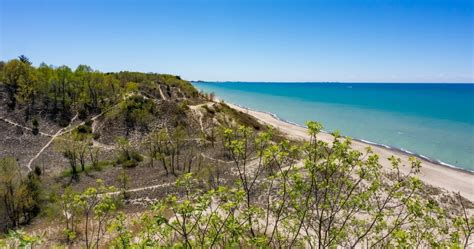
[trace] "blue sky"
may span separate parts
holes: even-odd
[[[318,0],[311,1],[229,0],[160,0],[156,1],[124,0],[113,1],[97,0],[0,0],[1,29],[0,34],[0,60],[8,60],[25,53],[37,66],[40,62],[56,65],[65,64],[73,68],[80,64],[87,64],[101,71],[129,70],[178,74],[189,80],[250,81],[339,81],[362,82],[474,82],[473,61],[474,5],[472,0]]]

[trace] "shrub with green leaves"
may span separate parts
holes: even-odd
[[[32,121],[32,127],[33,125],[32,132],[35,136],[36,135],[39,133],[39,123],[37,119],[38,118],[33,118]]]
[[[151,120],[152,117],[155,112],[155,106],[152,100],[144,98],[143,96],[138,95],[134,95],[124,100],[121,104],[121,108],[123,112],[125,118],[125,122],[128,127],[132,128],[138,125],[142,127],[147,127],[147,123]]]
[[[117,143],[120,149],[117,156],[116,161],[116,165],[120,165],[123,167],[133,167],[137,166],[139,162],[143,161],[143,156],[132,147],[129,142],[125,137],[120,137],[118,138],[117,139]]]
[[[86,248],[99,247],[101,240],[104,236],[117,208],[120,204],[121,200],[115,193],[115,187],[105,185],[103,181],[99,179],[96,187],[89,187],[81,192],[75,192],[69,186],[56,201],[61,211],[64,224],[63,234],[68,243],[73,243],[81,235]]]

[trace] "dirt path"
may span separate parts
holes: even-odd
[[[199,116],[199,122],[201,130],[204,134],[206,134],[204,129],[203,122],[203,116],[204,116],[200,110],[198,109],[204,104],[199,104],[201,105],[190,106],[188,107],[192,110]]]
[[[0,117],[0,120],[5,122],[11,125],[23,128],[24,129],[28,130],[32,132],[34,130],[30,128],[22,125],[13,121],[10,120],[3,117]],[[45,136],[52,137],[53,135],[46,133],[40,131],[38,134]]]
[[[26,166],[28,168],[28,172],[32,170],[31,166],[34,161],[44,152],[57,137],[69,132],[81,125],[85,124],[86,120],[76,125],[72,126],[72,123],[78,118],[78,114],[76,114],[71,120],[68,126],[65,127],[59,130],[53,135],[52,134],[51,138],[36,155],[32,158],[30,160]],[[92,121],[94,121],[108,111],[108,110],[107,110],[91,118]],[[105,145],[101,146],[99,146],[106,149],[110,149]],[[113,108],[108,109],[110,110],[111,109]]]
[[[213,158],[203,153],[200,153],[200,154],[202,157],[212,161],[223,163],[226,163],[231,164],[236,162],[233,161],[227,161],[219,159]]]
[[[29,163],[27,165],[28,171],[32,171],[31,166],[34,161],[35,160],[39,157],[46,148],[48,148],[55,138],[65,133],[62,133],[73,123],[78,116],[78,114],[76,114],[71,120],[69,125],[68,126],[58,130],[45,145],[34,157],[30,159]]]
[[[167,100],[167,99],[164,94],[162,90],[161,85],[159,85],[159,91],[161,96],[163,100]]]
[[[138,192],[146,190],[151,190],[163,187],[167,187],[176,184],[173,182],[171,183],[167,183],[152,185],[144,187],[135,188],[126,190],[125,192],[128,193]],[[104,193],[104,195],[117,195],[121,193],[121,191],[116,191],[114,192]]]
[[[156,189],[159,188],[171,186],[175,184],[176,183],[172,182],[170,183],[166,183],[158,184],[142,187],[130,189],[129,189],[124,192],[130,193],[143,191]],[[226,161],[218,159],[213,158],[204,154],[205,153],[201,153],[201,157],[202,156],[207,159],[220,162],[223,163],[235,163],[232,161]],[[257,158],[252,158],[249,162],[247,166],[248,167],[255,167],[258,162]],[[121,193],[121,191],[114,191],[116,192],[111,192],[106,194],[112,195],[116,195]]]

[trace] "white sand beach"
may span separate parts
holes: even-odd
[[[452,192],[460,192],[461,195],[474,203],[474,173],[469,172],[462,170],[448,167],[420,158],[422,167],[418,176],[424,183]],[[263,123],[270,125],[278,129],[292,138],[299,139],[308,139],[307,129],[278,119],[267,113],[252,110],[240,107],[230,103],[226,103],[231,107],[255,117]],[[373,145],[359,141],[353,140],[352,147],[357,150],[364,151],[366,147],[371,146],[374,153],[378,154],[380,158],[379,162],[384,167],[388,168],[392,165],[387,158],[393,155],[401,159],[402,165],[409,165],[409,155],[400,151],[393,150],[379,146]],[[326,142],[331,142],[333,139],[332,135],[325,133],[319,133],[318,138]],[[408,167],[402,167],[402,170],[408,170]]]

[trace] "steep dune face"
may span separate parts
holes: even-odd
[[[76,137],[90,137],[91,148],[97,151],[98,160],[105,166],[112,164],[115,158],[118,148],[117,137],[126,137],[139,152],[146,155],[146,150],[143,145],[149,133],[161,129],[172,131],[177,127],[184,127],[188,136],[197,136],[199,124],[187,106],[190,103],[200,102],[199,98],[191,97],[194,90],[181,90],[179,86],[169,86],[159,81],[155,83],[139,84],[138,89],[100,111],[83,113],[78,109],[70,110],[74,115],[68,120],[59,120],[47,110],[43,109],[44,105],[39,101],[29,107],[29,119],[25,118],[26,106],[19,103],[13,109],[8,106],[9,99],[4,86],[0,81],[0,158],[11,157],[17,161],[20,170],[24,176],[37,167],[41,172],[42,183],[45,193],[51,191],[54,186],[68,184],[69,180],[64,176],[70,168],[69,161],[65,158],[59,141]],[[80,183],[74,184],[74,188],[80,190],[93,183],[96,178],[103,178],[110,183],[114,183],[117,174],[116,170],[106,170],[102,172],[92,172],[83,177]],[[161,173],[149,174],[157,169],[144,168],[131,173],[137,179],[131,184],[139,189],[154,183]],[[7,223],[5,209],[0,204],[1,231]],[[89,150],[84,153],[85,160],[89,165]],[[165,90],[167,96],[163,98],[161,87]],[[162,182],[167,178],[163,176]],[[141,164],[147,165],[148,161]]]
[[[132,141],[141,141],[148,132],[165,127],[171,129],[178,126],[187,127],[189,133],[194,133],[195,127],[199,125],[191,115],[186,104],[181,103],[184,94],[175,87],[168,88],[170,96],[165,99],[158,95],[143,91],[126,97],[121,101],[101,113],[88,115],[80,119],[76,116],[68,122],[67,127],[62,127],[52,118],[42,113],[39,106],[33,114],[39,125],[38,133],[34,134],[31,120],[25,122],[24,115],[24,107],[20,106],[11,111],[7,106],[4,99],[0,100],[0,136],[4,139],[0,140],[0,157],[11,156],[17,158],[19,164],[29,170],[33,167],[44,163],[58,166],[65,163],[59,154],[54,151],[52,142],[55,138],[75,132],[87,122],[91,130],[89,131],[94,137],[95,142],[103,147],[111,148],[115,146],[116,138],[120,136],[129,136]],[[30,164],[31,159],[35,160]],[[1,88],[0,93],[3,93]]]

